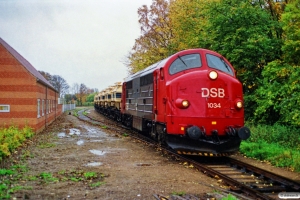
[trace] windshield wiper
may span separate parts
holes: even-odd
[[[181,61],[186,67],[187,68],[189,68],[185,62],[184,62],[180,56],[179,54],[178,57]]]
[[[221,60],[224,64],[226,68],[228,71],[228,72],[232,72],[231,71],[226,63],[222,58]]]

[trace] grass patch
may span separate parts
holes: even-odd
[[[38,145],[38,147],[43,149],[48,148],[55,147],[56,145],[52,143],[45,143]]]
[[[242,142],[240,148],[240,152],[249,157],[255,158],[261,160],[268,161],[273,165],[279,167],[285,167],[289,168],[293,171],[300,172],[300,153],[298,150],[294,150],[283,147],[277,144],[271,144],[264,142],[266,141],[262,141],[257,143],[249,142]]]
[[[270,162],[273,165],[279,167],[284,167],[289,168],[293,171],[300,172],[300,139],[299,130],[295,127],[287,127],[280,125],[276,124],[272,126],[266,125],[249,126],[251,131],[251,137],[247,140],[242,142],[240,148],[240,152],[249,157],[255,158],[261,160]]]
[[[8,169],[0,169],[0,199],[11,199],[11,195],[13,192],[26,188],[19,185],[18,184],[19,180],[20,180],[24,177],[24,173],[28,171],[28,170],[27,166],[23,165],[14,165]]]
[[[11,196],[15,191],[27,189],[32,189],[31,187],[23,186],[19,183],[31,181],[37,182],[38,185],[43,184],[50,184],[63,181],[64,182],[68,181],[77,182],[82,182],[87,185],[92,189],[100,186],[105,184],[104,179],[106,176],[101,173],[90,171],[85,172],[82,170],[63,170],[59,172],[42,172],[37,175],[32,175],[26,176],[25,173],[29,171],[28,167],[24,165],[15,165],[7,169],[0,169],[0,199],[11,199]]]
[[[103,180],[105,176],[104,174],[90,171],[86,172],[85,172],[81,170],[64,170],[54,174],[54,177],[57,177],[59,181],[70,181],[77,182],[82,181],[86,183],[93,184],[92,188],[93,187],[96,187],[97,183],[103,181]],[[99,186],[101,185],[100,183]]]
[[[78,117],[78,110],[74,110],[73,113],[74,116],[77,117]]]

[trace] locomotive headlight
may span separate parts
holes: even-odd
[[[175,104],[178,108],[184,109],[189,107],[190,104],[188,100],[182,99],[176,99]]]
[[[215,71],[211,71],[209,74],[210,79],[214,80],[217,79],[218,75],[219,74]]]
[[[236,106],[239,110],[240,109],[244,106],[243,105],[242,101],[238,100],[237,102],[236,100]]]
[[[187,108],[189,105],[189,101],[187,100],[183,100],[182,102],[182,106],[185,108]]]

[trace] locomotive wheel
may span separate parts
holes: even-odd
[[[165,126],[163,125],[156,125],[156,130],[158,141],[160,145],[165,145],[166,143],[166,134],[164,130],[165,130]]]

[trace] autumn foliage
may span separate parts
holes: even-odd
[[[219,52],[231,62],[237,71],[237,76],[243,84],[245,96],[246,115],[247,121],[262,122],[268,124],[280,123],[300,127],[300,94],[299,83],[300,63],[300,0],[275,1],[271,0],[208,0],[153,0],[151,7],[143,6],[139,8],[138,13],[141,30],[141,36],[137,38],[132,50],[127,57],[128,61],[127,67],[132,74],[178,51],[191,48],[207,48]]]

